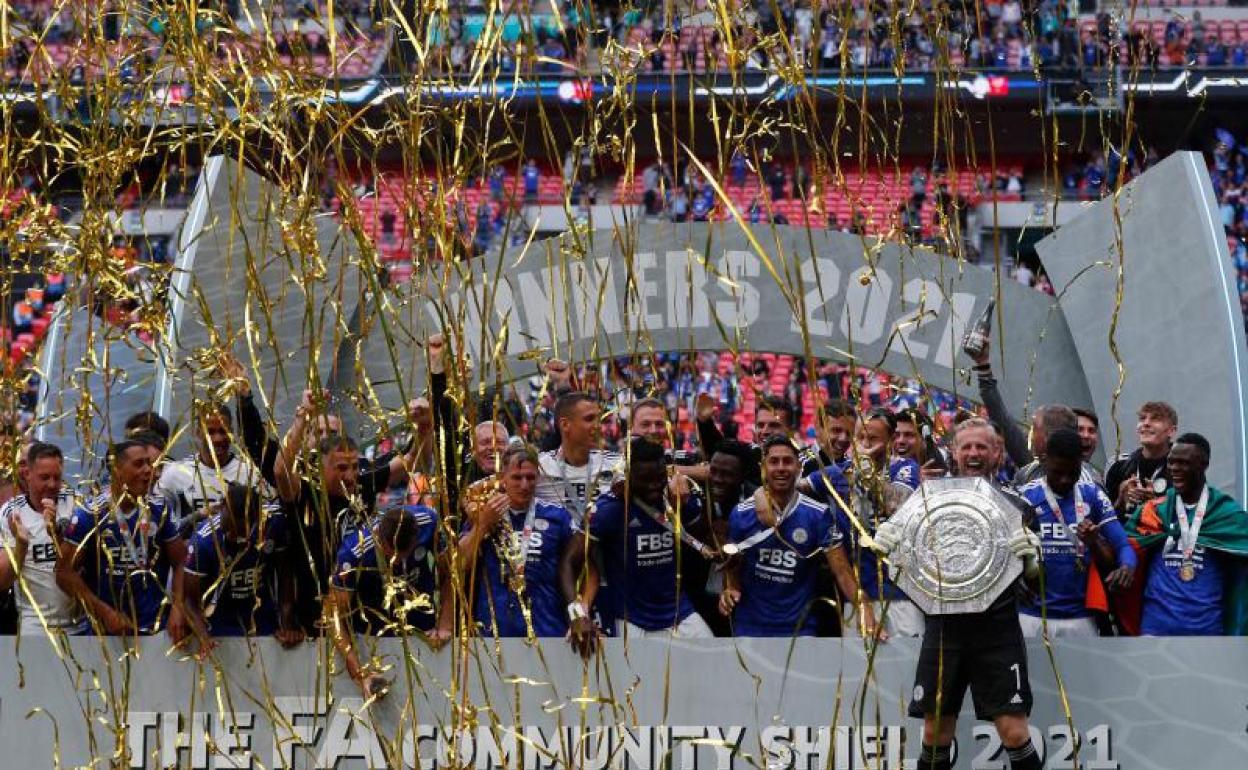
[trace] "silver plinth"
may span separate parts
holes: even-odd
[[[983,478],[949,478],[924,482],[918,491],[911,495],[891,519],[902,529],[901,541],[890,557],[897,585],[927,614],[957,614],[978,612],[986,609],[1022,574],[1023,564],[1008,548],[1009,536],[1021,527],[1021,513],[1008,499]]]

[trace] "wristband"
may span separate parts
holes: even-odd
[[[578,620],[588,618],[588,613],[584,605],[579,601],[575,601],[567,604],[567,611],[569,622],[575,622]]]

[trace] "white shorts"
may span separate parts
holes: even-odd
[[[704,620],[697,612],[693,612],[673,628],[648,631],[626,621],[624,623],[626,636],[630,638],[675,638],[682,639],[713,638],[714,634]]]
[[[873,601],[871,604],[877,623],[883,618],[884,629],[891,638],[912,637],[917,638],[923,636],[925,625],[925,614],[911,601],[903,597],[886,601]],[[860,636],[857,614],[853,612],[853,605],[845,605],[842,621],[843,635],[856,637]],[[887,603],[887,618],[884,611]]]
[[[1095,621],[1092,617],[1064,619],[1050,618],[1046,621],[1037,616],[1019,613],[1019,623],[1025,638],[1041,638],[1047,627],[1047,634],[1049,638],[1065,637],[1094,637],[1099,635],[1099,630]]]

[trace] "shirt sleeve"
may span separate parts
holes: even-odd
[[[741,508],[738,506],[732,509],[728,516],[728,541],[734,543],[738,543],[745,538],[743,522],[743,516],[740,512]]]
[[[265,541],[262,545],[272,542],[272,551],[279,553],[285,551],[288,545],[289,538],[288,523],[285,513],[279,505],[267,506],[267,518],[265,526]]]
[[[838,546],[843,542],[843,536],[837,521],[837,517],[830,507],[825,507],[820,516],[819,535],[818,541],[820,550],[824,550]]]
[[[66,524],[63,534],[64,540],[79,547],[91,536],[96,524],[95,516],[85,507],[77,507]]]
[[[1105,492],[1098,487],[1095,498],[1099,521],[1096,522],[1101,535],[1108,541],[1117,555],[1118,565],[1129,567],[1133,569],[1138,566],[1138,558],[1127,537],[1126,532],[1118,519],[1114,508]]]
[[[10,529],[9,520],[16,510],[11,506],[5,506],[0,512],[0,548],[15,546],[15,540]]]
[[[1125,479],[1125,471],[1127,461],[1119,459],[1112,463],[1106,471],[1104,488],[1112,501],[1117,499],[1120,487]]]
[[[599,496],[589,523],[589,534],[596,540],[609,539],[613,534],[618,533],[622,523],[622,516],[623,506],[619,499],[610,493]]]
[[[188,544],[186,567],[186,572],[211,580],[215,579],[219,569],[219,561],[216,544],[211,536],[196,533],[190,540]]]
[[[983,369],[975,367],[980,395],[989,417],[1002,430],[1007,454],[1020,469],[1030,463],[1034,458],[1027,444],[1027,436],[1011,416],[998,387],[997,382],[990,368]]]
[[[920,472],[917,462],[911,459],[907,459],[900,464],[893,480],[896,483],[902,484],[908,487],[912,490],[916,490],[918,486],[920,477]]]
[[[388,488],[390,476],[390,468],[388,462],[377,462],[360,476],[359,480],[360,494],[366,504],[371,504],[379,494]]]
[[[680,509],[682,524],[686,526],[698,523],[702,519],[703,507],[700,498],[695,495],[690,495],[687,501],[682,504]]]
[[[339,551],[333,573],[330,578],[330,585],[335,588],[347,591],[355,591],[357,575],[359,565],[354,555],[353,549],[355,541],[354,536],[345,539]]]
[[[158,526],[155,536],[156,543],[166,544],[179,538],[180,534],[170,508],[166,504],[162,504],[158,513],[155,511],[152,513],[158,516]]]

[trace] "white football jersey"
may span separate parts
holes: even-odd
[[[582,525],[587,507],[601,494],[610,490],[615,475],[622,462],[621,455],[603,450],[591,450],[587,464],[575,467],[565,461],[561,450],[542,452],[539,457],[539,477],[536,490],[536,498],[563,506],[569,511],[578,526]]]
[[[20,582],[14,586],[17,606],[20,614],[20,634],[25,635],[40,635],[46,633],[39,617],[40,612],[49,628],[69,628],[77,625],[79,620],[79,608],[76,602],[57,585],[54,572],[57,558],[57,547],[40,511],[34,509],[24,494],[10,499],[0,509],[0,545],[12,560],[15,540],[10,528],[10,520],[16,516],[30,534],[30,542],[23,564]],[[75,501],[67,491],[58,494],[56,515],[59,524],[69,520],[74,511]]]
[[[188,521],[202,514],[207,507],[218,504],[224,497],[226,489],[230,483],[258,488],[265,499],[273,497],[258,468],[246,458],[234,452],[226,464],[219,468],[200,463],[198,454],[170,464],[163,469],[153,492],[166,500],[174,516],[175,524],[180,528]]]

